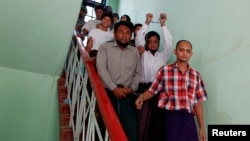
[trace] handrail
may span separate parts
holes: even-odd
[[[78,47],[81,54],[82,59],[84,60],[84,64],[88,74],[92,88],[96,97],[96,100],[101,114],[105,125],[109,134],[109,139],[110,137],[111,141],[128,141],[128,139],[125,133],[112,105],[103,86],[101,81],[99,75],[98,75],[93,63],[85,61],[90,58],[84,47],[80,38],[76,36],[76,33],[75,35],[77,43],[77,47]]]

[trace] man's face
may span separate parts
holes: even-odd
[[[120,20],[116,17],[113,17],[113,22],[116,23]]]
[[[151,36],[151,37],[147,39],[147,46],[149,50],[158,50],[159,46],[159,42],[157,36]]]
[[[107,27],[109,27],[111,24],[111,18],[107,16],[103,17],[102,21],[101,19],[102,26]]]
[[[83,11],[80,11],[80,16],[83,17],[87,14]]]
[[[182,41],[182,43],[181,41],[177,47],[174,52],[178,61],[185,63],[187,63],[190,59],[193,53],[192,50],[192,48],[188,42]]]
[[[95,10],[96,18],[97,20],[101,20],[101,18],[104,12],[102,9],[97,9]]]
[[[121,43],[129,43],[131,39],[131,33],[130,29],[126,26],[124,25],[120,25],[117,30],[114,34],[115,34],[115,38],[117,41],[121,41]]]
[[[136,36],[138,31],[140,30],[142,26],[137,26],[134,30],[134,36]]]
[[[126,16],[122,16],[121,19],[121,21],[127,21],[127,17]]]

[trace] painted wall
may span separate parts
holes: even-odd
[[[0,141],[59,141],[59,122],[57,96],[57,80],[61,73],[63,68],[75,25],[81,5],[81,0],[73,0],[69,1],[65,0],[24,0],[20,1],[12,0],[1,0],[0,3],[0,113]]]
[[[113,8],[113,12],[118,12],[119,6],[118,8],[119,4],[119,1],[121,0],[107,0],[107,5],[109,5]]]
[[[0,22],[1,20],[0,29],[1,29],[0,36],[0,66],[34,72],[51,75],[60,75],[64,64],[73,32],[81,5],[81,0],[75,0],[71,1],[63,0],[56,0],[52,1],[48,0],[24,0],[20,1],[10,0],[1,0],[0,5]]]
[[[0,7],[0,105],[0,140],[9,141],[28,141],[32,140],[41,141],[54,141],[59,139],[59,130],[57,110],[56,91],[56,81],[63,67],[74,27],[80,7],[81,1],[77,0],[70,1],[28,0],[17,1],[13,0],[0,0]],[[194,67],[201,72],[204,79],[209,96],[209,100],[204,103],[206,124],[250,124],[249,113],[247,109],[250,105],[248,102],[249,97],[248,93],[249,89],[248,84],[250,67],[247,54],[250,50],[249,45],[249,35],[247,31],[250,20],[248,17],[249,10],[248,6],[250,2],[246,0],[237,1],[233,0],[216,1],[194,0],[185,1],[177,0],[173,1],[167,0],[147,0],[146,4],[144,0],[122,0],[117,7],[119,14],[126,14],[130,15],[133,21],[144,23],[146,12],[152,12],[155,16],[154,20],[156,21],[160,12],[168,12],[168,20],[167,25],[171,31],[174,37],[174,44],[181,39],[188,39],[193,43],[194,49],[194,55],[190,63]],[[158,24],[152,24],[151,30],[159,30]],[[117,4],[116,1],[108,0],[109,5]],[[175,58],[173,55],[169,62],[173,62]]]
[[[250,97],[249,93],[250,67],[249,57],[250,47],[250,35],[248,31],[250,23],[249,10],[250,1],[246,0],[234,1],[236,0],[208,0],[190,0],[186,1],[180,0],[147,0],[146,4],[144,0],[121,0],[119,6],[119,13],[125,13],[131,16],[134,23],[144,23],[146,13],[150,12],[155,15],[154,20],[157,21],[160,12],[166,12],[168,15],[167,25],[173,35],[174,39],[173,42],[175,47],[176,42],[181,39],[187,39],[191,41],[193,45],[194,54],[190,62],[193,67],[200,71],[205,82],[209,98],[204,104],[205,110],[205,118],[206,124],[250,124],[250,113],[248,109],[250,105],[249,101]],[[150,28],[152,30],[160,31],[157,24],[152,24]],[[173,54],[169,63],[173,62],[175,59]]]
[[[3,141],[59,141],[59,124],[57,96],[57,77],[41,74],[34,73],[1,67],[0,68],[0,112],[1,110],[0,118],[0,140]]]

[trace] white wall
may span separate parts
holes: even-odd
[[[66,59],[67,54],[75,26],[81,6],[82,0],[70,0],[72,1],[64,0],[19,0],[1,0],[0,3],[0,51],[0,66],[10,68],[22,70],[30,72],[60,76],[61,72]]]
[[[145,14],[149,12],[153,13],[156,17],[154,18],[156,21],[160,12],[166,12],[168,15],[167,25],[173,34],[174,40],[173,42],[174,48],[177,41],[181,39],[187,39],[192,42],[194,53],[193,57],[190,62],[192,66],[201,72],[207,89],[209,100],[204,103],[205,111],[205,120],[206,124],[250,124],[250,113],[248,109],[250,105],[249,101],[250,97],[249,93],[250,67],[250,58],[249,54],[250,50],[250,35],[248,32],[250,21],[249,15],[250,11],[249,7],[250,1],[246,0],[234,1],[236,0],[208,0],[190,0],[186,1],[180,0],[121,0],[119,6],[121,15],[125,13],[131,16],[134,23],[140,22],[144,24],[145,18]],[[159,31],[156,25],[152,25],[150,29]],[[173,55],[170,62],[174,61],[174,55]]]
[[[0,3],[0,113],[0,141],[60,141],[60,135],[57,93],[57,78],[61,75],[77,19],[81,6],[82,0],[22,0],[1,0]]]
[[[59,141],[59,130],[60,132],[59,123],[58,105],[57,94],[57,83],[58,77],[49,75],[39,74],[23,71],[1,67],[0,68],[0,109],[1,113],[0,118],[0,140],[3,141]]]

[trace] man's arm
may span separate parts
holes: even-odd
[[[135,46],[137,47],[141,46],[144,47],[145,45],[145,35],[147,34],[149,27],[150,22],[152,21],[153,15],[150,13],[149,12],[146,16],[146,20],[144,25],[142,27],[137,33],[135,40]]]
[[[136,91],[140,82],[142,78],[142,66],[141,59],[139,54],[139,50],[136,55],[137,55],[135,62],[136,60],[136,68],[134,73],[134,77],[133,78],[131,87],[133,91]]]
[[[108,70],[107,64],[108,58],[106,50],[109,48],[106,46],[105,45],[107,44],[103,44],[99,47],[96,59],[96,65],[98,73],[101,79],[105,86],[107,86],[108,89],[112,90],[118,86],[112,81],[109,71],[108,73]]]
[[[86,28],[83,28],[82,31],[82,33],[81,33],[83,37],[87,36],[89,32]]]
[[[87,43],[86,50],[89,54],[90,53],[91,49],[93,46],[93,38],[91,37],[89,37]]]
[[[160,26],[161,24],[164,40],[164,49],[163,47],[164,57],[166,58],[166,62],[170,57],[172,52],[172,42],[173,38],[170,32],[166,26],[165,23],[166,25],[167,18],[167,14],[165,13],[161,13],[160,16]]]
[[[200,130],[199,128],[199,135],[200,141],[206,141],[206,136],[204,124],[203,111],[203,109],[202,102],[197,102],[199,103],[195,103],[194,107],[196,114]]]
[[[81,28],[82,31],[81,32],[79,36],[83,39],[86,37],[84,36],[87,36],[91,28],[92,20],[90,20],[86,22]]]
[[[148,90],[147,89],[144,93],[139,96],[135,102],[136,108],[138,109],[142,109],[143,103],[145,100],[151,99],[154,95],[153,93],[152,93]]]

